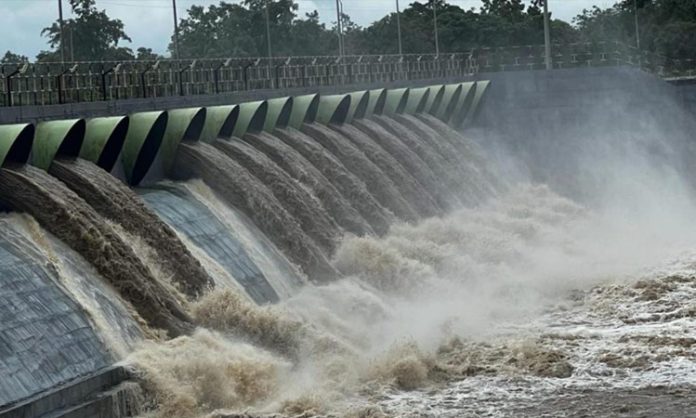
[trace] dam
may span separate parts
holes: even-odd
[[[692,402],[696,353],[693,300],[696,291],[693,159],[695,123],[686,87],[672,85],[638,68],[620,66],[466,74],[410,81],[348,83],[325,89],[301,87],[240,93],[237,98],[207,96],[124,102],[108,110],[102,102],[0,109],[0,224],[0,417],[36,417],[417,416],[537,416],[561,409],[598,416],[631,416],[639,406],[677,416],[696,412]]]

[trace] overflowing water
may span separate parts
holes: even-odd
[[[696,224],[690,183],[663,161],[658,165],[639,147],[594,161],[598,172],[614,174],[610,180],[581,185],[592,192],[593,200],[539,183],[520,173],[509,155],[491,160],[487,149],[432,116],[395,116],[358,120],[344,126],[308,125],[207,143],[182,142],[173,171],[179,176],[133,193],[87,162],[57,160],[48,173],[29,167],[0,167],[0,202],[27,215],[11,215],[14,234],[24,236],[53,265],[65,294],[81,306],[113,360],[124,359],[145,390],[147,417],[307,416],[363,417],[558,416],[631,416],[650,410],[655,415],[680,416],[696,410],[687,398],[696,393]],[[154,261],[161,239],[172,254]]]

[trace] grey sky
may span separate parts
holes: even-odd
[[[33,58],[41,49],[48,49],[45,38],[40,37],[40,31],[57,18],[57,0],[0,0],[0,54],[7,50],[11,50]],[[125,30],[134,41],[129,47],[135,49],[141,46],[152,47],[156,52],[164,53],[172,31],[171,0],[96,0],[98,8],[106,10],[110,16],[121,19],[125,25]],[[364,26],[380,18],[394,9],[395,0],[343,0],[344,10],[357,23]],[[601,7],[611,6],[615,0],[549,0],[550,8],[555,17],[569,21],[584,8],[589,8],[595,4]],[[321,19],[327,23],[335,19],[335,0],[298,0],[301,14],[317,9]],[[193,4],[209,5],[219,3],[220,0],[176,0],[180,17],[186,16],[185,11]],[[465,8],[479,8],[481,0],[448,0],[449,3]],[[69,16],[68,0],[64,0],[64,12]],[[412,0],[400,0],[402,8],[406,7]]]

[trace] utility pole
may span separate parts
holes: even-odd
[[[176,0],[172,0],[173,11],[174,25],[174,35],[175,53],[176,59],[180,59],[179,43],[179,39],[178,20],[177,13]]]
[[[336,0],[337,23],[338,38],[339,50],[339,56],[343,56],[344,54],[343,47],[342,19],[340,6],[339,4],[340,0]]]
[[[64,45],[65,47],[64,26],[63,13],[62,4],[62,0],[58,0],[59,19],[60,33],[60,42],[61,62],[64,63],[65,61],[65,50]]]
[[[266,26],[267,48],[268,56],[269,60],[269,64],[272,58],[271,34],[270,29],[269,6],[269,1],[265,0],[265,10]]]
[[[548,0],[543,0],[544,24],[545,51],[545,61],[547,70],[552,70],[553,68],[551,52],[550,27],[550,19],[548,9]]]
[[[403,55],[402,44],[402,37],[400,19],[400,13],[399,0],[396,0],[396,18],[397,22],[398,42],[398,53],[400,56]]]
[[[268,76],[271,81],[271,87],[273,87],[272,64],[272,54],[271,35],[270,31],[269,2],[268,0],[265,0],[265,7],[266,29],[267,46],[268,60]]]
[[[438,32],[437,11],[437,1],[439,0],[432,0],[433,2],[433,10],[434,26],[435,44],[436,56],[440,56],[439,47],[439,36]]]
[[[634,6],[635,26],[636,46],[637,49],[640,50],[640,41],[639,26],[638,5],[638,0],[634,0]]]

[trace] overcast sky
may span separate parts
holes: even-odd
[[[48,49],[45,38],[40,37],[40,31],[57,18],[57,0],[0,0],[0,55],[7,49],[33,58],[41,49]],[[157,53],[164,53],[171,35],[173,22],[171,4],[171,0],[96,0],[98,8],[105,9],[111,17],[121,19],[125,25],[125,32],[134,40],[129,46],[135,50],[141,46],[153,48]],[[354,21],[363,26],[367,25],[394,10],[395,0],[343,0],[344,10]],[[555,17],[569,21],[584,8],[589,8],[593,5],[608,8],[615,0],[549,0],[550,8]],[[335,19],[335,0],[298,0],[300,7],[300,16],[313,10],[318,10],[322,20],[328,23]],[[186,16],[186,10],[193,4],[209,5],[219,3],[219,0],[177,0],[177,6],[180,18]],[[480,0],[448,0],[449,3],[465,8],[478,8],[481,4]],[[68,0],[63,0],[67,19],[69,15]],[[400,0],[402,8],[406,7],[412,0]]]

